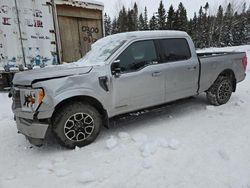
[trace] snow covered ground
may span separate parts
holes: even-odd
[[[96,142],[84,148],[77,148],[73,151],[62,148],[52,139],[48,140],[44,146],[40,148],[32,147],[22,135],[18,135],[10,108],[11,102],[6,93],[0,93],[0,188],[25,188],[34,187],[38,188],[51,187],[74,187],[130,188],[134,187],[143,188],[151,187],[164,188],[168,187],[173,188],[250,188],[250,78],[248,75],[246,80],[238,85],[237,92],[233,94],[229,103],[223,106],[215,107],[208,105],[204,95],[176,102],[151,111],[143,111],[131,114],[131,117],[117,121],[111,129],[103,129]],[[220,49],[222,51],[247,51],[250,60],[250,46],[239,47]],[[205,51],[219,51],[216,49],[208,49]],[[250,74],[250,67],[247,72]]]

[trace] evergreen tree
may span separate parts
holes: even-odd
[[[133,27],[133,31],[137,31],[138,29],[138,8],[137,3],[134,3],[133,12],[132,17],[133,23],[132,21]]]
[[[108,16],[105,12],[104,17],[104,21],[105,33],[106,37],[107,35],[111,35],[112,33],[111,19],[110,16]]]
[[[173,7],[173,5],[171,5],[168,11],[167,22],[167,28],[168,30],[172,30],[174,28],[173,25],[175,17],[175,11]]]
[[[158,25],[158,29],[161,30],[165,30],[166,28],[166,20],[167,16],[166,15],[166,11],[163,4],[162,0],[160,2],[160,4],[158,10],[157,19]]]
[[[104,23],[106,35],[122,32],[141,30],[147,30],[149,29],[154,30],[173,29],[187,31],[193,39],[194,43],[197,48],[202,48],[212,46],[226,46],[235,45],[250,44],[250,7],[246,11],[246,3],[242,5],[242,10],[237,13],[232,10],[236,9],[229,3],[225,12],[221,6],[218,7],[217,15],[209,15],[209,5],[207,2],[204,7],[201,6],[197,17],[195,12],[193,19],[187,20],[187,12],[182,3],[180,3],[176,12],[171,4],[167,15],[162,1],[161,0],[158,10],[157,16],[153,15],[148,22],[147,6],[139,15],[137,3],[135,3],[132,9],[127,9],[123,6],[119,13],[118,17],[113,19],[112,24],[110,18],[106,13],[104,16]]]
[[[124,6],[123,7],[121,11],[120,10],[119,16],[117,22],[118,20],[118,31],[120,32],[124,32],[128,31],[128,19],[127,12]]]
[[[144,30],[144,25],[145,25],[143,16],[141,13],[139,16],[139,30]]]
[[[128,18],[127,17],[128,20],[128,31],[135,31],[134,23],[133,20],[134,10],[130,10],[129,8],[128,12],[128,16],[127,14]]]
[[[242,7],[242,11],[240,15],[237,14],[237,12],[235,13],[234,18],[232,33],[233,35],[233,45],[239,45],[244,44],[246,43],[247,35],[247,18],[246,7],[246,3],[244,3]]]
[[[144,19],[143,17],[144,21],[144,24],[143,29],[145,30],[149,30],[148,19],[147,7],[145,7],[144,12]]]
[[[112,34],[115,34],[119,32],[118,23],[117,24],[117,20],[116,16],[113,20],[111,26],[112,24]]]
[[[202,41],[202,35],[204,27],[203,24],[202,18],[204,13],[203,14],[203,10],[202,5],[199,10],[199,12],[197,20],[197,40],[196,47],[199,48],[204,48],[204,43]]]
[[[222,6],[219,6],[217,13],[217,15],[215,21],[215,26],[212,39],[212,45],[217,47],[221,46],[221,35],[223,24],[224,16],[223,16],[224,14]]]
[[[245,44],[250,44],[250,5],[246,13],[247,22],[245,23],[247,23],[246,26],[246,40]]]
[[[178,7],[177,12],[175,14],[174,27],[176,30],[187,31],[187,22],[188,24],[187,17],[187,13],[185,8],[181,2]]]
[[[190,34],[192,38],[195,45],[196,47],[197,45],[198,36],[197,38],[198,32],[198,20],[196,12],[195,11],[194,16],[192,22],[192,27],[191,25],[192,29],[189,30],[191,30]]]
[[[226,10],[224,17],[224,23],[222,29],[221,36],[222,34],[221,39],[222,45],[220,46],[232,46],[233,44],[233,36],[232,31],[233,15],[233,11],[231,3],[229,3]]]
[[[209,6],[208,2],[207,2],[204,7],[205,11],[206,16],[208,13]]]
[[[187,28],[187,33],[191,36],[192,36],[193,30],[193,19],[191,19],[188,21]]]
[[[157,30],[158,28],[157,19],[154,14],[150,20],[149,25],[150,30]]]
[[[202,38],[201,36],[203,44],[202,48],[203,47],[209,47],[210,43],[210,30],[212,27],[213,26],[209,24],[211,24],[210,21],[210,16],[208,16],[208,13],[209,5],[207,2],[204,7],[203,7],[205,11],[204,12],[203,16],[202,17],[202,27],[203,25],[202,32]]]

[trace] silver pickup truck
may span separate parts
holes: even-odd
[[[193,43],[188,33],[177,31],[148,31],[144,32],[134,32],[118,34],[106,37],[97,41],[88,54],[77,62],[15,74],[10,95],[14,99],[12,108],[14,113],[18,131],[26,136],[33,145],[42,145],[47,132],[51,129],[62,145],[69,148],[82,147],[94,141],[99,134],[101,126],[107,126],[111,117],[145,108],[162,104],[206,92],[208,101],[213,105],[221,105],[228,102],[232,93],[236,91],[236,84],[244,79],[246,75],[247,58],[245,53],[209,53],[197,54]]]

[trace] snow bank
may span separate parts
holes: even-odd
[[[152,161],[148,159],[144,159],[142,165],[143,168],[145,169],[149,169],[153,167]]]
[[[54,170],[54,165],[52,161],[46,160],[44,160],[40,162],[37,167],[38,169],[52,171]]]
[[[111,150],[112,149],[116,147],[118,143],[117,139],[113,136],[112,136],[106,141],[106,145],[107,149]]]
[[[147,135],[146,135],[142,133],[137,133],[132,136],[132,140],[138,144],[139,145],[140,145],[147,141],[148,138]]]
[[[62,168],[58,168],[60,169],[55,169],[55,172],[54,172],[57,177],[64,177],[70,174],[71,172],[72,171]]]
[[[119,134],[118,135],[121,140],[129,140],[130,139],[130,135],[126,132],[119,132]]]
[[[90,172],[82,172],[78,178],[79,179],[77,179],[79,183],[84,184],[90,183],[96,181],[96,179],[94,175]]]

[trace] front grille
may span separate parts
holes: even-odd
[[[14,109],[21,108],[21,101],[20,94],[20,90],[18,90],[14,89],[13,92],[13,107]]]

